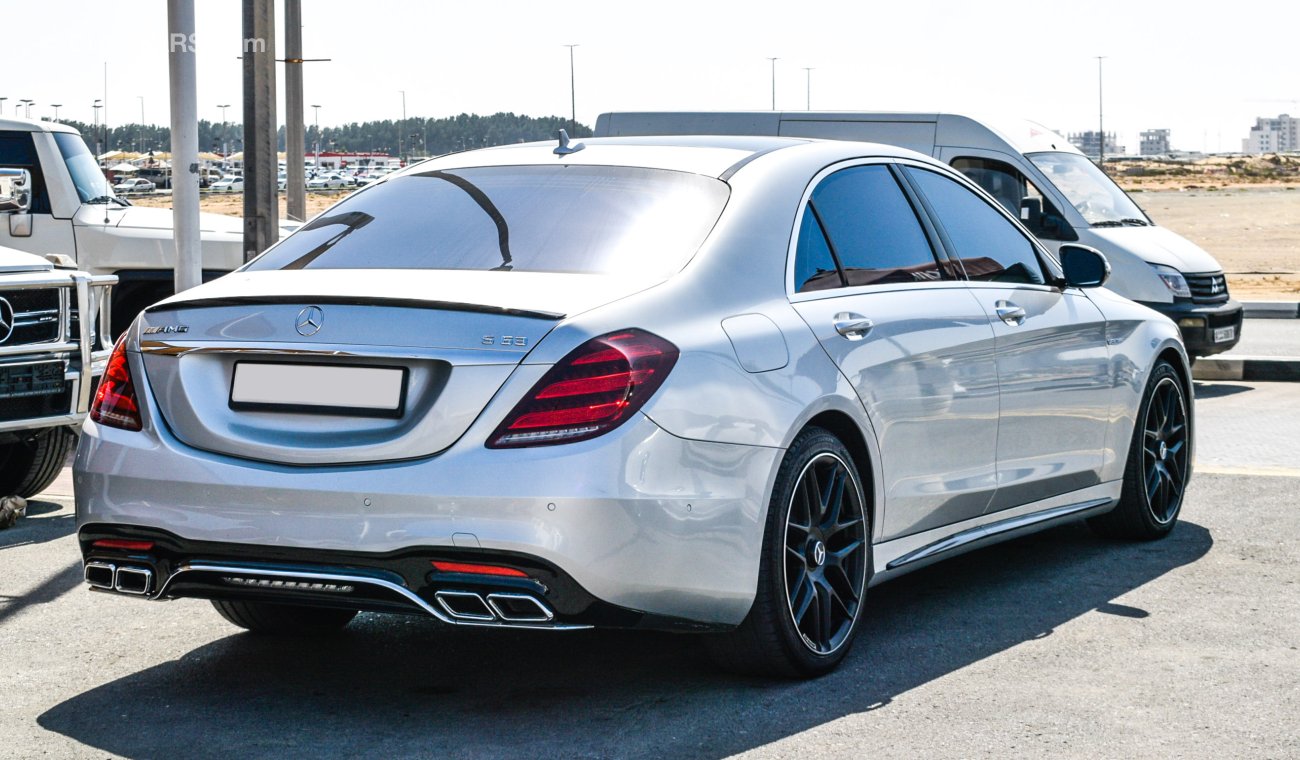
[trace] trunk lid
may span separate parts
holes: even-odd
[[[441,452],[462,436],[525,356],[563,317],[613,300],[644,286],[599,275],[423,270],[317,270],[236,273],[157,304],[141,316],[137,342],[155,407],[170,431],[185,444],[216,453],[279,464],[323,466],[417,458]]]

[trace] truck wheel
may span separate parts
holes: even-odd
[[[76,439],[66,428],[58,427],[30,433],[19,440],[0,445],[0,496],[16,494],[28,499],[45,490],[58,476]]]

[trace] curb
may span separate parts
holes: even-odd
[[[1242,301],[1244,318],[1259,319],[1289,319],[1300,318],[1300,303],[1294,302],[1260,301]]]
[[[1300,357],[1244,357],[1218,358],[1211,357],[1198,359],[1193,366],[1193,380],[1231,380],[1300,382]]]

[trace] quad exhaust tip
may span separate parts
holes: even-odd
[[[83,573],[84,580],[90,587],[131,595],[146,595],[152,590],[153,580],[153,571],[147,568],[128,566],[117,566],[111,563],[99,562],[90,562],[85,565]]]
[[[544,623],[554,620],[554,614],[544,603],[530,595],[510,593],[494,593],[484,596],[474,592],[454,591],[437,591],[434,597],[445,611],[455,619],[475,622]]]

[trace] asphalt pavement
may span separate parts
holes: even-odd
[[[872,590],[863,634],[839,672],[812,682],[740,678],[715,671],[691,637],[642,633],[450,631],[420,618],[364,614],[338,638],[277,640],[240,632],[199,600],[156,603],[89,593],[82,586],[67,479],[31,503],[30,516],[0,535],[0,758],[65,757],[720,757],[1258,757],[1300,757],[1300,512],[1294,504],[1300,477],[1300,384],[1197,383],[1197,468],[1178,527],[1165,541],[1138,544],[1101,541],[1077,523],[941,563]]]

